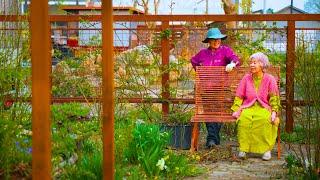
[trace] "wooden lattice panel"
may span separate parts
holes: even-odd
[[[232,122],[236,120],[232,116],[232,112],[231,108],[236,92],[239,83],[245,74],[250,72],[250,67],[239,67],[229,73],[225,71],[225,67],[217,66],[198,66],[196,70],[195,93],[195,115],[191,121],[194,122]],[[266,72],[272,75],[276,78],[278,83],[278,87],[280,87],[280,67],[270,67]]]

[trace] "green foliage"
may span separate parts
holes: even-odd
[[[295,99],[302,100],[307,104],[305,106],[296,108],[295,125],[296,123],[295,132],[290,136],[288,136],[290,141],[302,144],[297,147],[292,149],[295,155],[295,157],[301,165],[303,178],[310,179],[316,179],[318,175],[318,172],[320,165],[320,97],[320,49],[318,44],[311,42],[305,40],[305,35],[300,33],[297,39],[296,58],[295,79],[295,86],[293,91],[295,92]]]
[[[169,39],[169,38],[172,34],[172,30],[168,29],[161,31],[160,36],[162,39]]]
[[[236,52],[240,57],[241,61],[244,66],[249,66],[248,61],[250,56],[254,53],[258,52],[262,52],[268,55],[271,64],[274,65],[279,65],[284,66],[283,62],[285,62],[285,54],[283,53],[271,52],[271,50],[267,48],[266,47],[265,42],[272,40],[271,34],[277,34],[277,36],[285,36],[284,31],[278,30],[274,27],[267,27],[266,25],[260,24],[251,24],[250,27],[261,28],[266,28],[265,32],[260,30],[259,31],[251,30],[241,30],[234,32],[228,32],[232,37],[233,42],[236,42],[237,45],[232,46]],[[280,69],[283,70],[285,69]]]
[[[194,71],[189,68],[190,64],[189,60],[181,56],[176,57],[176,60],[170,62],[169,66],[163,67],[161,64],[161,56],[152,49],[155,47],[151,46],[140,46],[130,50],[121,53],[116,56],[115,72],[116,96],[122,98],[142,97],[147,101],[152,98],[162,98],[160,86],[161,86],[161,77],[163,73],[170,73],[170,87],[168,90],[170,93],[170,97],[174,98],[185,97],[187,93],[193,91],[193,85],[190,85],[192,80],[192,72]],[[189,105],[175,105],[170,107],[170,117],[168,120],[175,123],[182,123],[187,122],[191,119],[187,117],[192,113],[192,107]],[[145,103],[143,104],[139,104],[134,108],[140,109],[148,120],[152,122],[157,122],[162,121],[161,111],[160,107],[151,103]],[[176,118],[182,115],[183,118]],[[163,31],[168,33],[171,31]]]
[[[134,165],[124,166],[121,164],[116,164],[116,168],[115,177],[116,180],[121,180],[126,179],[131,180],[135,180],[139,179],[144,180],[148,179],[147,176],[143,170],[140,165]]]
[[[147,175],[147,176],[151,177],[159,175],[160,170],[157,166],[158,161],[164,156],[164,149],[165,149],[169,139],[169,134],[165,132],[161,132],[159,126],[156,125],[138,124],[135,128],[133,132],[133,138],[129,145],[128,149],[125,152],[127,161],[134,164],[139,163],[142,167]]]
[[[301,125],[297,124],[294,128],[292,133],[282,132],[281,133],[281,140],[286,141],[284,142],[297,143],[303,143],[306,137],[305,130]]]
[[[78,103],[63,103],[65,104],[52,105],[52,117],[55,122],[63,121],[61,122],[63,122],[71,120],[72,121],[77,120],[88,119],[89,117],[90,108],[84,104]]]
[[[96,95],[95,86],[91,83],[93,79],[90,79],[90,77],[82,75],[82,71],[83,72],[85,68],[83,64],[81,63],[84,61],[80,60],[73,59],[71,60],[66,60],[61,62],[54,68],[52,76],[53,77],[52,84],[52,94],[57,97],[57,96],[64,97],[80,97],[78,96],[90,97]]]
[[[165,157],[164,156],[165,164],[167,167],[165,171],[164,172],[165,177],[171,179],[179,179],[188,176],[195,176],[200,174],[204,172],[204,169],[202,169],[196,166],[187,156],[183,154],[179,154],[169,150],[168,152],[167,150]]]
[[[11,120],[13,119],[0,118],[0,122],[3,126],[0,129],[0,171],[3,171],[0,174],[0,179],[3,175],[3,177],[9,178],[14,170],[13,167],[19,164],[23,163],[27,163],[31,162],[31,140],[30,131],[24,128],[28,127],[22,127],[23,123],[16,121]],[[28,176],[28,174],[25,175]]]
[[[285,157],[285,158],[287,165],[288,171],[289,169],[288,174],[288,176],[292,178],[297,176],[301,176],[303,173],[303,169],[301,164],[297,158],[292,154],[290,154]]]
[[[268,35],[265,33],[266,34],[261,34],[258,39],[254,40],[251,39],[246,35],[240,32],[239,32],[235,34],[236,42],[237,42],[242,45],[238,46],[235,46],[234,48],[238,55],[241,56],[241,60],[243,65],[248,66],[249,58],[252,54],[258,52],[262,52],[268,54],[269,50],[267,49],[263,46],[263,42],[267,39]]]
[[[252,0],[242,0],[240,4],[240,6],[242,10],[243,14],[251,14],[252,10]]]
[[[116,119],[115,128],[115,158],[116,164],[126,164],[125,155],[124,151],[129,151],[125,149],[129,146],[129,144],[132,140],[132,134],[134,127],[134,118],[130,118],[126,119]]]
[[[95,152],[91,153],[87,153],[83,154],[77,163],[73,165],[69,165],[66,169],[66,172],[59,178],[64,179],[94,179],[98,180],[103,179],[102,161],[103,161],[102,151],[100,150],[96,150]]]
[[[179,179],[188,176],[195,176],[203,172],[203,170],[194,165],[193,162],[186,155],[180,154],[171,150],[165,150],[169,139],[169,134],[167,133],[161,132],[158,125],[146,124],[139,124],[139,120],[133,130],[131,131],[132,126],[132,122],[123,120],[117,123],[123,124],[116,128],[116,155],[119,154],[118,148],[125,148],[124,151],[123,161],[116,161],[116,179],[141,179],[160,178]],[[123,141],[121,144],[126,146],[119,146],[118,140]],[[132,132],[131,137],[127,134],[127,131]],[[117,135],[121,131],[123,136]],[[126,142],[124,142],[126,138],[128,138]]]
[[[26,178],[30,177],[31,151],[31,111],[30,105],[22,101],[30,97],[30,83],[31,73],[30,68],[29,35],[28,31],[22,29],[28,29],[27,23],[23,22],[3,22],[1,25],[0,36],[1,40],[0,49],[0,124],[0,179],[12,179],[19,167],[20,166],[25,166],[25,171],[20,176],[15,178]],[[12,7],[6,10],[7,13],[16,13],[17,8]],[[21,29],[18,31],[8,31],[8,29],[14,29],[12,28]],[[10,100],[10,106],[5,105]]]
[[[180,104],[172,104],[171,106],[170,104],[170,109],[168,118],[165,122],[165,123],[172,124],[184,124],[189,123],[194,113],[192,107],[188,106],[190,105]]]
[[[52,128],[52,159],[54,170],[53,176],[58,177],[70,177],[78,179],[82,176],[88,178],[99,179],[100,176],[93,170],[100,171],[96,166],[101,166],[99,161],[101,158],[98,149],[102,149],[100,122],[99,120],[89,114],[92,107],[85,104],[77,103],[66,103],[64,104],[52,105],[52,117],[53,121]],[[79,171],[78,174],[74,172]]]

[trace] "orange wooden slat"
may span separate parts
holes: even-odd
[[[192,122],[234,122],[235,120],[232,116],[231,108],[235,95],[238,85],[242,78],[245,74],[250,72],[249,68],[243,67],[236,68],[235,70],[230,73],[225,72],[225,67],[213,66],[198,66],[196,72],[196,79],[195,83],[196,87],[195,96],[195,115],[192,120]],[[267,72],[275,76],[278,80],[278,87],[280,83],[280,67],[270,67]]]

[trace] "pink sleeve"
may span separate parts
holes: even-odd
[[[245,86],[246,88],[247,75],[245,75],[242,79],[239,84],[236,92],[236,96],[242,99],[243,99],[245,95],[246,90]]]
[[[275,95],[279,96],[279,89],[277,83],[276,78],[275,78],[272,76],[270,76],[269,92],[270,95]]]

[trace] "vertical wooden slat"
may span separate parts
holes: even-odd
[[[103,179],[114,179],[114,117],[114,69],[113,46],[113,17],[112,0],[103,0],[102,3],[102,86],[102,104],[103,108],[102,115],[103,125],[102,123],[103,139]]]
[[[50,39],[48,8],[48,0],[32,0],[31,3],[30,25],[31,33],[31,51],[32,73],[32,133],[33,131],[32,140],[32,179],[51,179],[51,149],[50,120],[50,104],[51,100],[50,91],[50,70],[51,62]]]
[[[168,68],[169,64],[169,53],[170,49],[169,44],[169,36],[168,38],[162,37],[161,42],[162,61],[162,70],[166,70]],[[169,72],[166,71],[166,72],[162,74],[162,97],[164,100],[168,100],[170,96],[169,89]],[[162,105],[162,109],[163,117],[166,118],[169,112],[169,103],[167,102],[163,102]],[[162,28],[161,26],[162,31],[167,30],[169,27],[169,21],[163,21],[162,24]]]
[[[286,71],[286,127],[285,125],[286,132],[292,132],[294,120],[293,119],[293,112],[294,92],[294,70],[296,57],[295,54],[295,21],[288,21],[287,38],[287,50]]]

